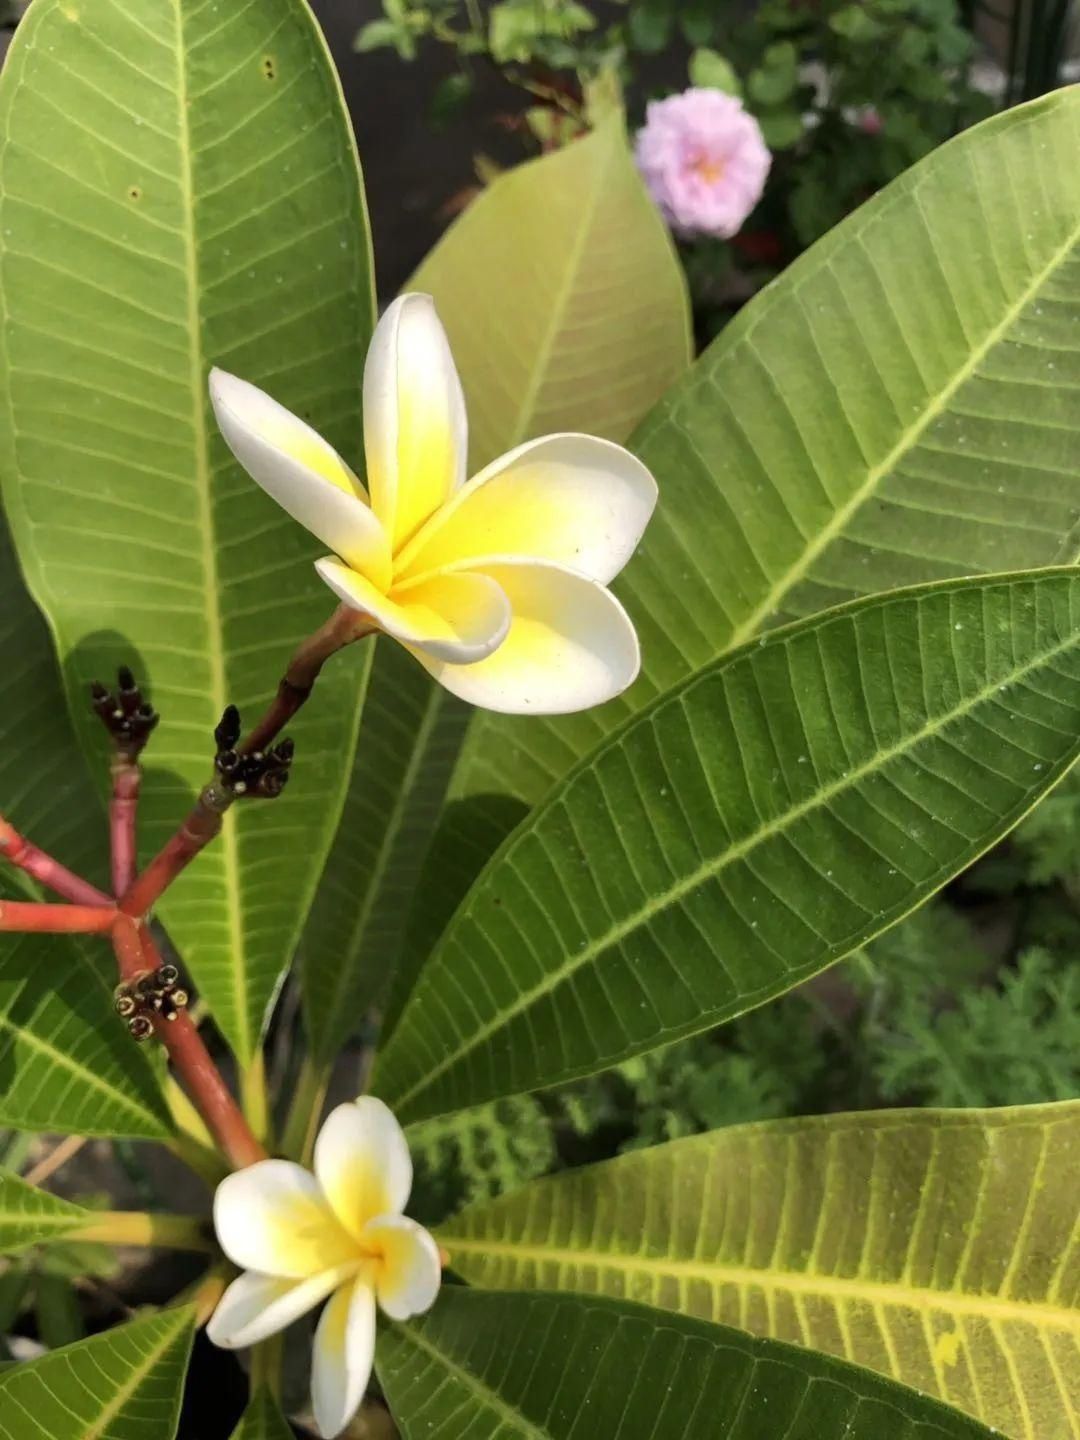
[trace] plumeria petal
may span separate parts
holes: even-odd
[[[441,1281],[441,1264],[438,1246],[427,1230],[405,1216],[393,1214],[379,1217],[368,1224],[364,1233],[364,1242],[381,1256],[377,1271],[376,1289],[380,1306],[390,1318],[400,1321],[429,1310],[436,1299]]]
[[[638,544],[656,503],[657,486],[646,466],[619,445],[587,435],[557,434],[523,444],[486,468],[441,508],[395,560],[395,578],[402,579],[463,562],[508,554],[565,565],[601,583],[607,583],[623,568]]]
[[[462,389],[446,336],[429,295],[407,294],[394,301],[378,324],[369,349],[364,375],[364,421],[366,458],[372,505],[396,551],[464,481],[467,450],[467,423]]]
[[[375,1295],[368,1280],[362,1276],[352,1284],[338,1289],[325,1308],[316,1330],[313,1351],[312,1386],[312,1406],[318,1431],[327,1440],[339,1434],[354,1416],[363,1398],[372,1369],[375,1344]]]
[[[561,566],[504,558],[484,566],[484,573],[494,579],[508,596],[514,617],[502,645],[486,658],[469,665],[444,663],[410,646],[432,676],[454,694],[477,706],[506,713],[539,714],[571,713],[601,704],[619,694],[633,682],[641,665],[635,628],[620,603],[602,585]]]
[[[246,1272],[228,1286],[207,1326],[207,1336],[213,1344],[226,1349],[246,1348],[281,1330],[316,1306],[347,1278],[341,1270],[330,1270],[303,1280],[283,1279],[254,1272]]]
[[[257,483],[299,523],[379,586],[387,586],[390,578],[390,551],[387,536],[366,501],[363,487],[329,444],[305,423],[258,388],[217,368],[210,375],[210,395],[221,432],[236,458]]]
[[[217,1188],[214,1204],[214,1222],[218,1240],[227,1257],[240,1267],[283,1278],[304,1278],[333,1268],[356,1259],[356,1244],[339,1223],[324,1197],[316,1177],[302,1167],[286,1160],[265,1160],[228,1176]]]
[[[314,1147],[314,1169],[322,1190],[343,1226],[358,1240],[364,1232],[365,1226],[373,1217],[402,1212],[409,1196],[412,1182],[412,1163],[403,1131],[388,1107],[376,1098],[366,1096],[335,1108],[323,1123]]]
[[[328,586],[347,604],[372,618],[381,630],[436,660],[466,665],[491,654],[506,636],[511,621],[509,602],[497,583],[488,576],[460,572],[428,577],[386,595],[352,569],[331,556],[315,562],[317,571]]]

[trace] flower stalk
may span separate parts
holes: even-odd
[[[109,810],[112,889],[115,897],[121,897],[129,890],[135,878],[137,869],[137,811],[141,782],[141,770],[138,765],[118,755],[112,767],[112,791]]]
[[[0,931],[11,932],[62,934],[83,933],[107,933],[112,929],[114,911],[94,905],[59,904],[35,902],[0,901]]]
[[[13,826],[0,815],[0,856],[54,893],[75,905],[88,906],[112,906],[112,901],[108,895],[80,877],[21,835]]]

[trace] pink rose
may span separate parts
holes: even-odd
[[[756,120],[745,111],[739,99],[714,89],[694,88],[648,105],[645,126],[637,133],[636,160],[651,195],[672,229],[682,237],[708,236],[728,238],[734,235],[760,199],[772,160]]]

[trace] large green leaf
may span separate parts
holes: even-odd
[[[279,1404],[264,1386],[251,1400],[239,1425],[230,1440],[293,1440],[293,1432],[282,1413]]]
[[[301,973],[307,1033],[317,1062],[330,1063],[358,1024],[366,1006],[385,996],[401,943],[410,902],[469,716],[469,708],[436,685],[405,651],[391,641],[379,642],[365,703],[361,739],[338,832],[305,930]]]
[[[459,1440],[480,1435],[545,1440],[580,1440],[586,1436],[641,1440],[683,1436],[687,1440],[859,1440],[987,1440],[991,1432],[961,1414],[865,1371],[814,1353],[681,1316],[670,1316],[627,1302],[544,1294],[518,1295],[447,1288],[428,1316],[383,1331],[376,1354],[379,1378],[405,1440]]]
[[[1080,1101],[993,1111],[897,1111],[745,1125],[632,1153],[611,1162],[564,1173],[464,1212],[441,1232],[454,1268],[475,1284],[510,1289],[568,1289],[638,1300],[838,1354],[946,1400],[1008,1435],[1029,1440],[1063,1440],[1080,1435],[1075,1384],[1080,1376],[1080,1237],[1076,1171],[1080,1145]]]
[[[171,1440],[176,1431],[185,1372],[193,1333],[194,1311],[187,1308],[171,1310],[125,1325],[0,1372],[0,1440]]]
[[[87,680],[126,660],[148,678],[164,721],[155,737],[143,809],[143,853],[163,843],[208,772],[212,728],[229,700],[252,719],[272,693],[292,646],[326,618],[332,601],[311,571],[311,541],[233,465],[209,413],[204,375],[215,362],[265,387],[358,459],[362,359],[372,315],[366,221],[351,137],[333,70],[304,0],[219,7],[202,0],[35,0],[12,45],[0,85],[0,262],[4,342],[0,358],[0,464],[10,521],[31,588],[50,619],[79,710]],[[299,750],[294,782],[272,812],[242,807],[161,907],[226,1035],[243,1059],[252,1057],[270,1000],[307,908],[341,803],[340,773],[353,745],[360,679],[358,664],[341,661],[321,680],[318,697],[293,727]]]
[[[833,231],[745,308],[642,426],[632,445],[657,476],[662,500],[640,552],[616,587],[638,625],[644,656],[643,677],[624,700],[587,715],[551,720],[480,716],[473,730],[453,793],[504,789],[533,801],[627,712],[774,620],[796,618],[868,592],[952,576],[1070,562],[1080,554],[1080,354],[1074,341],[1080,314],[1080,89],[1072,87],[990,120],[933,153]]]
[[[408,286],[434,295],[462,375],[469,411],[471,464],[474,471],[520,442],[553,431],[580,429],[621,441],[690,361],[689,316],[682,272],[671,244],[634,168],[621,119],[613,115],[596,132],[574,145],[513,169],[485,190],[436,246]],[[364,714],[361,741],[338,833],[305,935],[303,974],[308,1031],[317,1057],[331,1057],[371,1003],[383,997],[401,947],[404,922],[470,713],[389,644],[379,646]]]
[[[467,896],[428,962],[376,1070],[376,1088],[405,1121],[579,1076],[732,1017],[800,982],[901,918],[1007,831],[1080,754],[1080,575],[1071,570],[943,583],[860,602],[763,639],[697,672],[605,742],[514,832]]]
[[[14,1174],[0,1170],[0,1252],[10,1253],[34,1244],[43,1239],[53,1238],[76,1229],[86,1220],[88,1214],[82,1208],[27,1183]]]
[[[471,467],[475,471],[518,443],[553,431],[578,430],[621,441],[689,364],[691,339],[685,280],[671,241],[633,163],[621,117],[613,114],[587,138],[508,171],[488,187],[446,234],[414,276],[408,287],[433,294],[461,373],[469,414]]]

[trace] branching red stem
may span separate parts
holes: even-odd
[[[68,869],[24,837],[0,815],[0,856],[63,898],[77,905],[112,907],[114,902],[110,897]]]
[[[146,868],[121,895],[120,908],[124,914],[140,918],[146,915],[164,891],[206,845],[220,833],[223,814],[231,802],[230,793],[213,782],[204,789],[195,805],[176,832]]]
[[[137,869],[137,811],[141,780],[141,769],[137,763],[118,756],[114,763],[112,773],[113,784],[109,810],[112,885],[114,896],[121,897],[126,893],[134,881]]]
[[[68,934],[75,933],[109,933],[116,911],[99,906],[9,901],[2,901],[0,905],[0,931],[9,932]]]
[[[189,1015],[182,1010],[171,1023],[159,1015],[154,1018],[155,1032],[167,1050],[177,1074],[217,1143],[234,1167],[243,1168],[267,1157],[267,1152],[254,1135],[225,1083]],[[147,928],[122,913],[117,917],[113,931],[113,941],[121,976],[126,981],[132,981],[141,971],[157,969],[162,963],[162,958]]]

